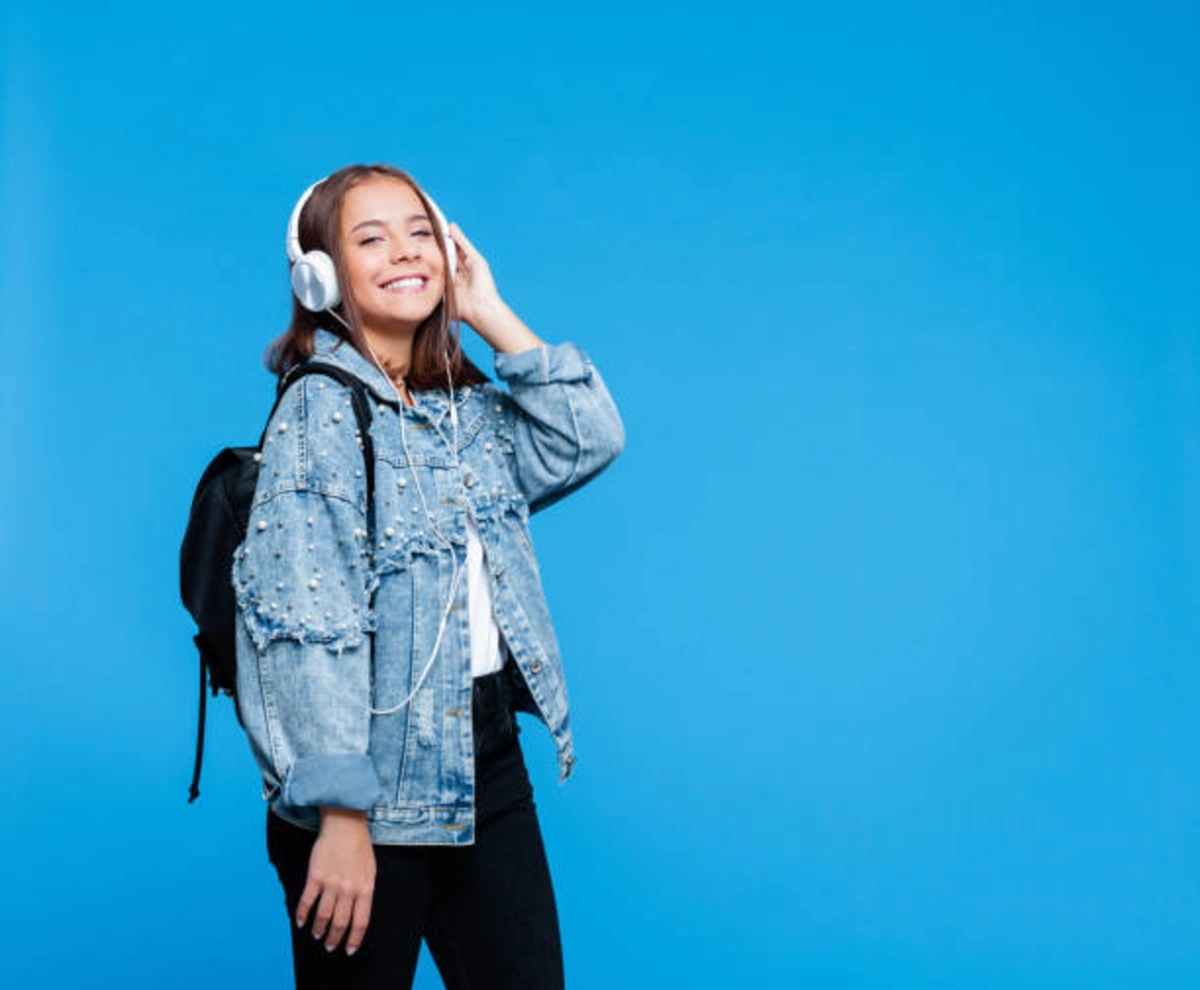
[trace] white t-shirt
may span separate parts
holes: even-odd
[[[486,570],[485,554],[482,539],[469,512],[466,517],[468,533],[467,546],[467,563],[469,626],[471,665],[473,677],[479,677],[501,669],[500,633],[494,618],[491,591]]]

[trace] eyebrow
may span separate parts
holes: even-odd
[[[350,234],[362,227],[370,225],[387,226],[387,222],[379,219],[368,219],[357,224],[350,230]],[[424,213],[411,215],[407,218],[407,222],[420,221],[428,222],[428,216]]]

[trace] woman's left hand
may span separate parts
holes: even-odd
[[[488,263],[455,223],[449,223],[452,244],[447,245],[448,249],[457,250],[457,270],[454,285],[454,299],[458,317],[478,331],[485,312],[498,310],[502,305]]]

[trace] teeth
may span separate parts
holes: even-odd
[[[401,290],[413,288],[420,288],[424,283],[424,279],[420,277],[406,277],[408,278],[397,279],[385,284],[384,289],[390,291]]]

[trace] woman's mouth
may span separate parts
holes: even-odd
[[[417,294],[425,291],[428,283],[428,278],[424,276],[406,276],[384,283],[381,287],[384,291],[394,294]]]

